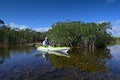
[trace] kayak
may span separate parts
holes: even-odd
[[[64,50],[69,50],[71,48],[69,47],[54,47],[50,46],[46,47],[45,46],[41,46],[37,48],[37,50],[44,51],[51,51]]]
[[[67,51],[71,48],[69,47],[54,47],[50,46],[46,47],[45,46],[41,46],[36,49],[39,51],[41,51],[46,53],[53,54],[61,56],[68,56],[68,55]]]

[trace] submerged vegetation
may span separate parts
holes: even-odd
[[[62,22],[58,22],[52,25],[52,29],[51,29],[44,33],[39,32],[35,32],[37,31],[26,28],[27,29],[12,28],[5,24],[4,21],[0,20],[0,45],[12,45],[30,43],[36,42],[40,42],[44,40],[45,35],[48,36],[53,46],[63,46],[80,47],[80,46],[83,47],[91,48],[98,47],[104,47],[108,44],[113,40],[112,34],[107,32],[108,29],[111,29],[111,24],[110,22],[96,23],[85,23],[81,21],[72,21]]]
[[[70,51],[69,52],[70,58],[57,56],[55,55],[50,55],[50,59],[53,65],[55,65],[56,68],[60,68],[64,69],[67,68],[65,69],[70,69],[74,67],[82,69],[80,70],[83,71],[98,72],[105,72],[109,71],[109,69],[106,65],[107,60],[110,60],[112,57],[110,53],[110,50],[106,48],[102,49],[98,49],[93,51],[95,52],[91,51],[82,49],[73,49]]]

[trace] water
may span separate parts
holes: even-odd
[[[120,80],[120,45],[113,45],[115,46],[110,46],[105,49],[93,50],[89,50],[76,49],[72,49],[68,51],[70,57],[54,55],[53,54],[49,54],[43,55],[43,53],[41,52],[36,50],[36,48],[32,47],[20,47],[4,48],[0,48],[0,80]]]

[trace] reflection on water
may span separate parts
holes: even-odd
[[[9,59],[14,57],[14,58],[20,55],[31,54],[32,54],[31,49],[33,49],[33,47],[27,47],[23,46],[25,47],[21,46],[22,47],[15,46],[17,47],[12,47],[0,48],[0,64],[3,64],[5,59]]]
[[[73,50],[70,52],[69,51],[70,57],[71,58],[66,58],[54,56],[55,55],[51,56],[51,62],[58,68],[74,68],[72,67],[77,68],[79,68],[83,71],[97,72],[100,71],[98,72],[103,72],[108,71],[108,68],[106,66],[106,61],[110,59],[111,59],[110,51],[109,49],[95,50],[94,53],[90,51],[86,50],[75,49]]]
[[[117,66],[120,66],[120,62],[119,64],[120,58],[120,54],[118,49],[120,49],[120,45],[114,46],[112,46],[105,49],[94,50],[72,49],[68,51],[70,57],[60,56],[52,54],[45,54],[36,50],[36,48],[30,47],[24,47],[6,48],[0,48],[0,80],[115,80],[120,80],[120,68]]]

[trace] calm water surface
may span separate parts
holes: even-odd
[[[120,80],[120,45],[113,45],[115,46],[110,46],[105,49],[93,50],[89,50],[76,49],[72,49],[68,51],[70,57],[60,56],[55,55],[51,54],[45,54],[45,55],[41,52],[36,50],[36,48],[32,47],[20,47],[4,48],[0,48],[0,80]]]

